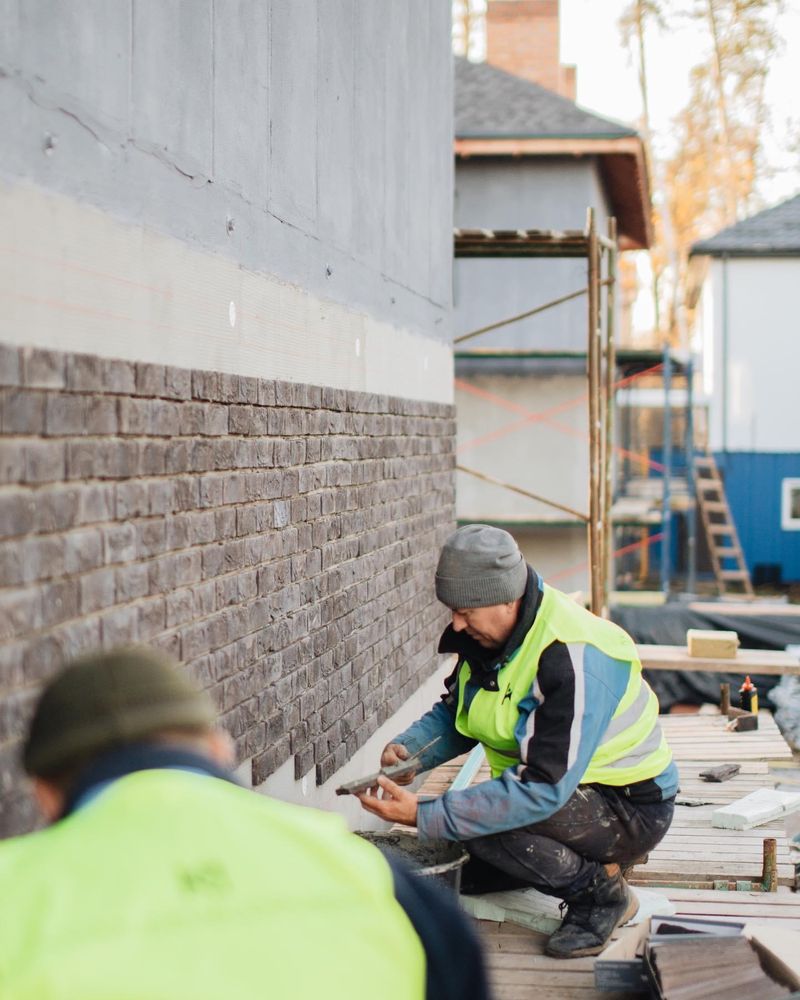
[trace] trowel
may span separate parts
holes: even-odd
[[[422,757],[425,752],[438,742],[441,737],[436,737],[415,752],[410,758],[393,765],[389,765],[370,775],[341,785],[336,790],[336,795],[357,794],[375,786],[379,777],[384,776],[392,780],[417,771]]]

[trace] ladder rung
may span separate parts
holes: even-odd
[[[749,580],[749,574],[744,570],[722,570],[719,574],[719,579],[730,580]]]
[[[721,482],[717,480],[696,480],[696,487],[699,492],[707,493],[712,491],[721,492],[722,488]]]
[[[728,504],[722,501],[705,501],[703,505],[707,511],[716,512],[728,512]]]
[[[719,547],[714,546],[714,550],[717,556],[721,558],[729,558],[742,555],[742,550],[738,547],[731,547],[729,546]]]
[[[713,457],[705,456],[695,456],[694,461],[695,466],[703,468],[716,468],[716,464]]]
[[[733,532],[733,527],[729,524],[710,524],[708,527],[709,532],[714,535],[731,535]]]

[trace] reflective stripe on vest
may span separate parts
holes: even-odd
[[[348,833],[340,816],[277,801],[214,778],[169,769],[133,773],[115,782],[85,807],[46,830],[0,843],[0,996],[5,1000],[108,1000],[112,998],[191,1000],[303,998],[422,1000],[425,995],[425,953],[407,915],[395,899],[392,871],[375,847]]]
[[[581,783],[598,783],[620,786],[655,777],[669,765],[672,757],[658,721],[658,700],[641,675],[641,666],[633,640],[616,625],[591,614],[562,593],[542,584],[543,598],[532,627],[514,656],[497,672],[498,691],[466,691],[471,672],[468,662],[463,664],[459,674],[456,727],[459,732],[482,742],[494,778],[510,766],[518,766],[527,753],[535,722],[535,712],[529,713],[525,731],[520,731],[519,703],[533,695],[540,704],[544,700],[536,678],[541,654],[556,640],[567,645],[575,668],[575,714],[570,741],[568,766],[573,766],[577,755],[584,702],[583,677],[583,653],[588,644],[630,669],[627,687],[603,737],[581,779]]]

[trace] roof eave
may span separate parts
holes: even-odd
[[[613,212],[617,219],[620,250],[647,249],[653,240],[650,204],[650,186],[643,145],[638,135],[627,135],[615,137],[560,137],[556,136],[536,137],[469,138],[457,137],[454,146],[456,156],[464,159],[483,156],[518,157],[567,156],[596,156],[600,160],[605,184]]]
[[[699,257],[703,256],[716,258],[727,257],[747,257],[752,258],[759,257],[800,257],[800,246],[779,248],[751,247],[716,247],[712,248],[704,247],[700,244],[691,247],[689,257]]]

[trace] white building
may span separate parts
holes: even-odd
[[[800,194],[780,204],[740,222],[693,246],[691,256],[710,258],[698,301],[697,313],[701,340],[704,390],[709,402],[709,442],[725,478],[726,490],[750,571],[755,580],[800,581],[800,424],[793,413],[800,373],[800,323],[796,301],[800,284]]]

